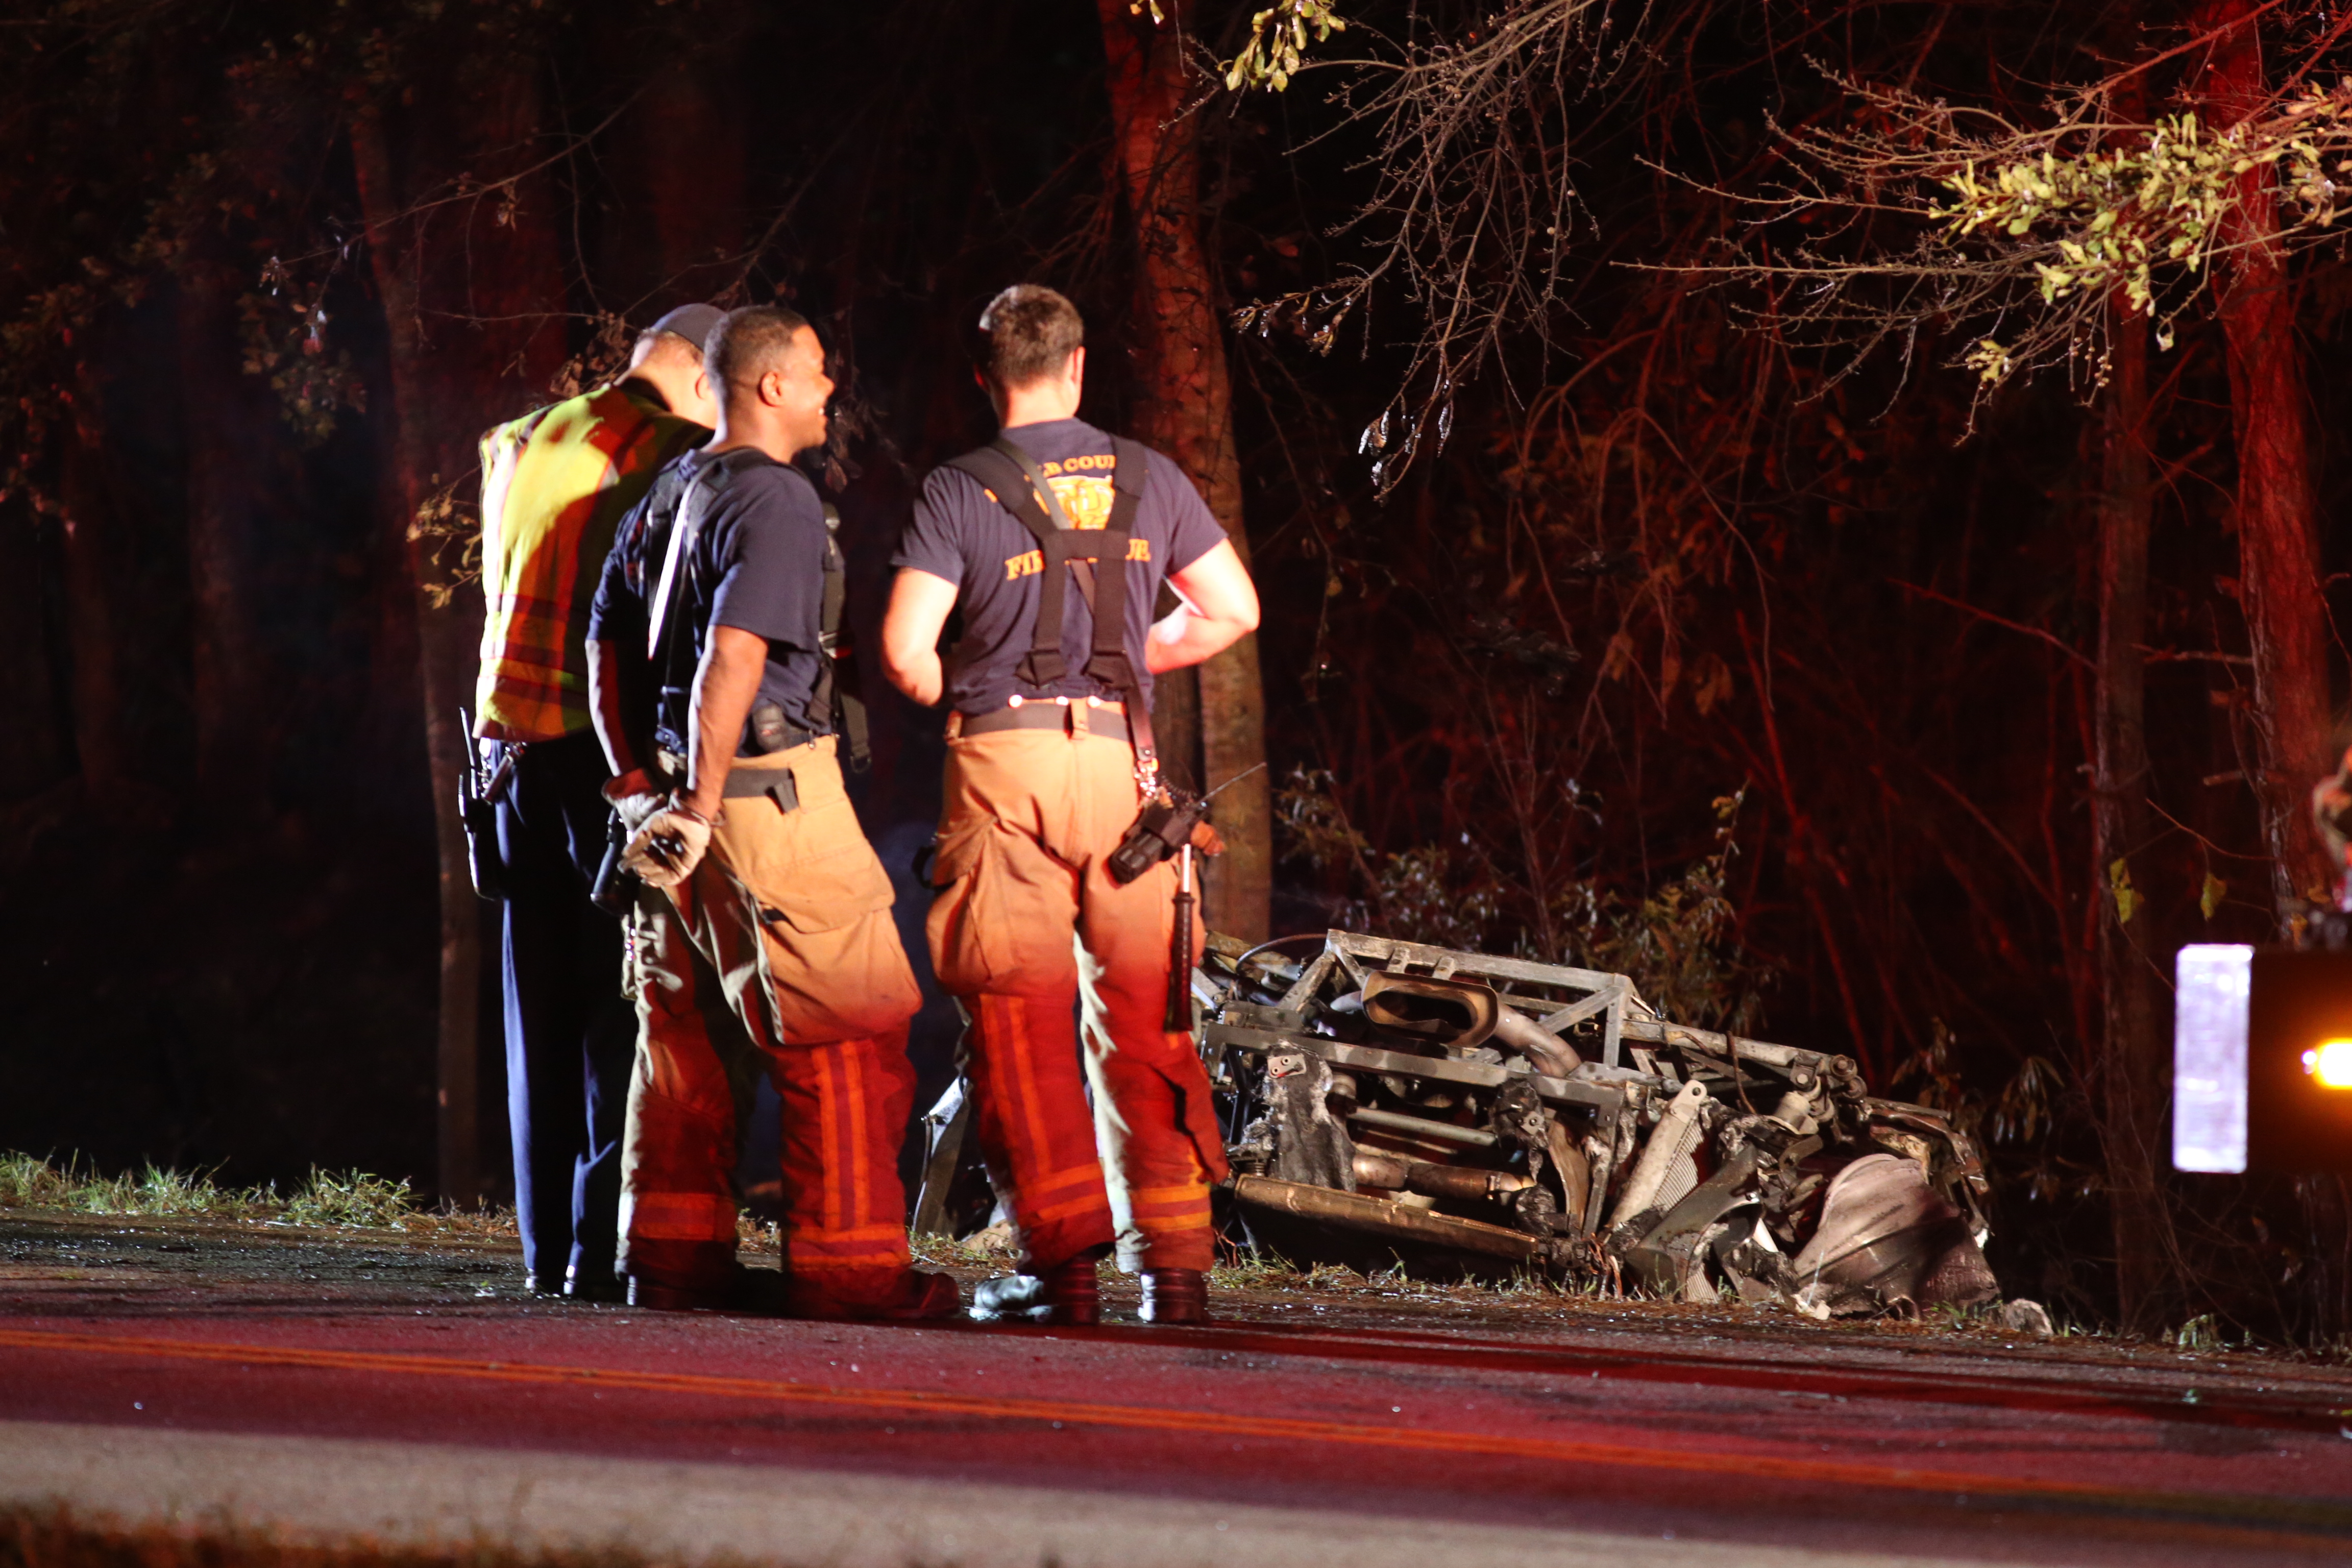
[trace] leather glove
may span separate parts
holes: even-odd
[[[646,885],[661,889],[674,887],[689,878],[706,852],[713,825],[700,815],[671,801],[657,801],[657,806],[635,829],[622,855],[622,868],[637,875]]]
[[[607,793],[607,797],[614,813],[621,820],[630,838],[634,838],[650,818],[669,806],[669,796],[665,793],[647,789],[617,795]]]
[[[656,786],[643,769],[635,769],[606,782],[601,791],[624,829],[624,849],[656,813],[668,806],[670,793]]]

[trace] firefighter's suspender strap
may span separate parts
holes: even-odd
[[[827,533],[824,554],[820,639],[822,656],[819,674],[811,706],[813,710],[828,712],[845,749],[851,771],[862,773],[870,763],[870,742],[866,707],[857,689],[852,647],[844,629],[845,610],[845,559],[838,540],[840,519],[837,509],[828,501],[823,506]]]
[[[1113,504],[1105,529],[1076,530],[1034,458],[1002,436],[992,444],[950,461],[979,482],[1035,537],[1043,562],[1040,603],[1030,650],[1016,673],[1024,683],[1044,688],[1064,679],[1068,672],[1061,644],[1067,585],[1078,563],[1094,562],[1093,632],[1086,675],[1122,694],[1138,762],[1156,767],[1156,751],[1138,659],[1125,645],[1131,541],[1148,469],[1144,447],[1114,436]]]
[[[691,687],[698,658],[698,627],[692,624],[689,605],[697,537],[712,504],[730,483],[739,465],[730,452],[668,489],[666,498],[660,488],[672,477],[665,471],[649,499],[666,500],[672,509],[658,584],[648,605],[648,659],[656,676],[656,734],[667,730],[682,748],[690,733]]]
[[[707,514],[710,503],[733,476],[724,459],[708,466],[672,492],[675,504],[658,581],[648,607],[648,657],[659,665],[681,627],[682,603],[692,569],[692,552],[702,518]]]

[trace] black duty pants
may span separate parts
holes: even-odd
[[[499,839],[508,886],[503,925],[504,1022],[516,1204],[526,1267],[544,1289],[560,1289],[567,1275],[592,1285],[612,1279],[617,1243],[621,1145],[635,1037],[635,1011],[622,994],[620,924],[591,905],[587,893],[605,846],[608,808],[600,790],[609,772],[592,731],[529,745],[498,805]]]

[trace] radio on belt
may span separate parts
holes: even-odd
[[[1106,867],[1115,884],[1126,886],[1174,856],[1185,845],[1192,844],[1213,855],[1222,846],[1200,842],[1200,830],[1204,826],[1208,806],[1204,799],[1164,784],[1155,794],[1146,798],[1137,816],[1108,859]]]

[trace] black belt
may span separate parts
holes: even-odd
[[[746,745],[736,753],[738,759],[772,754],[777,751],[788,750],[803,745],[836,732],[830,730],[821,731],[806,730],[786,723],[781,730],[782,741],[779,745],[765,751]]]
[[[730,768],[721,795],[725,800],[762,796],[773,799],[781,811],[788,813],[799,807],[796,782],[791,768],[747,768],[734,766]],[[682,787],[686,781],[686,760],[669,752],[659,752],[650,775],[656,783],[673,788]]]
[[[963,715],[959,732],[966,736],[1003,731],[1023,730],[1075,731],[1074,711],[1084,710],[1084,732],[1122,741],[1130,739],[1127,716],[1117,708],[1077,701],[1066,702],[1051,700],[1033,700],[981,715]]]
[[[730,768],[724,785],[723,797],[730,800],[755,797],[770,797],[782,813],[790,813],[797,809],[800,804],[794,774],[790,768]]]

